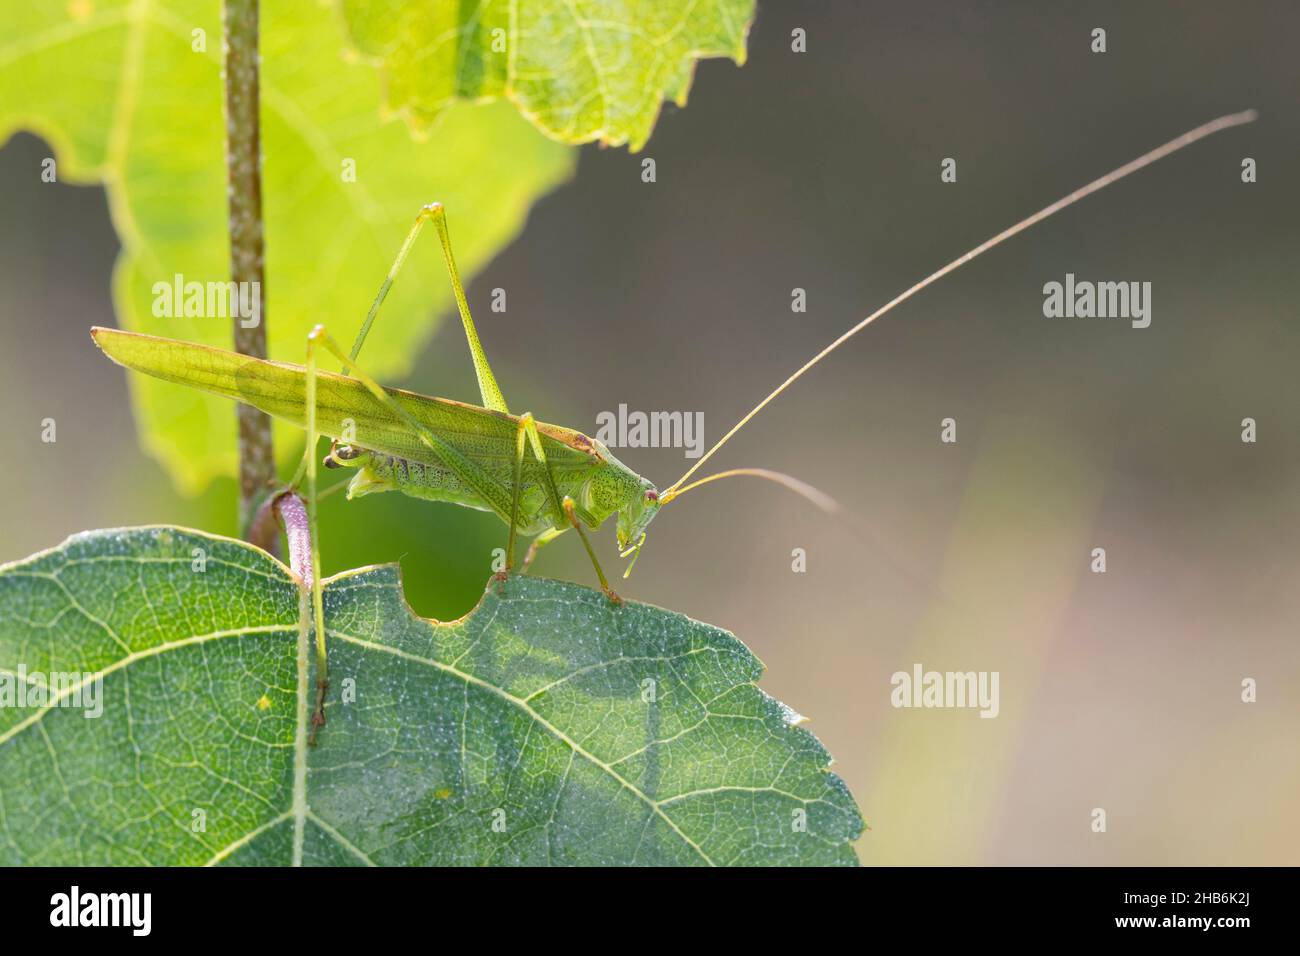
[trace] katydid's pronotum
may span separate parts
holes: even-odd
[[[305,481],[312,534],[313,581],[320,581],[316,518],[317,438],[323,434],[333,440],[324,464],[356,471],[348,486],[348,498],[387,490],[494,512],[508,525],[505,581],[513,567],[517,535],[535,538],[524,562],[525,571],[540,547],[572,527],[579,533],[605,594],[617,602],[583,527],[595,530],[615,514],[621,557],[631,557],[626,576],[645,542],[647,527],[663,507],[694,488],[725,478],[748,475],[776,481],[830,511],[836,506],[829,498],[794,478],[759,468],[730,469],[691,481],[697,470],[774,398],[848,339],[916,293],[986,251],[1094,192],[1210,134],[1255,120],[1255,111],[1244,111],[1210,121],[1121,166],[1011,226],[916,283],[838,337],[775,388],[663,492],[617,460],[602,443],[579,432],[510,413],[482,347],[456,267],[442,207],[436,203],[422,208],[348,353],[319,325],[308,336],[306,367],[257,359],[207,346],[101,328],[91,330],[97,344],[116,362],[159,378],[233,398],[306,429],[307,449],[290,489]],[[356,363],[388,291],[424,224],[435,224],[480,387],[482,407],[381,386]],[[324,626],[319,588],[313,588],[319,672],[324,675]],[[343,364],[341,374],[319,369],[321,348]]]

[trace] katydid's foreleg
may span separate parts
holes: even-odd
[[[531,415],[526,414],[520,418],[520,428],[527,433],[536,458],[541,464],[549,500],[557,507],[557,515],[561,520],[561,524],[566,521],[576,529],[592,563],[603,591],[615,603],[622,603],[617,594],[611,589],[586,533],[576,513],[574,501],[568,496],[560,497],[551,469],[550,463],[544,452],[540,434]]]
[[[561,535],[569,529],[565,528],[550,528],[535,537],[526,554],[521,570],[526,574],[541,548]]]
[[[443,255],[451,280],[454,296],[467,339],[480,389],[484,406],[498,411],[510,413],[484,352],[474,324],[452,251],[443,206],[435,202],[422,207],[371,307],[354,343],[348,359],[344,363],[343,374],[349,374],[349,364],[355,361],[374,323],[378,311],[425,223],[432,221],[438,234]]]
[[[339,441],[336,439],[331,442],[330,449],[323,462],[326,467],[331,469],[360,467],[363,462],[362,456],[354,449],[348,454],[342,456],[339,452]]]

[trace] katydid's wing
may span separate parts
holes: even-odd
[[[96,326],[90,333],[103,352],[120,365],[161,379],[240,401],[299,427],[305,427],[305,369],[299,365],[264,360],[213,347]],[[358,379],[319,370],[317,382],[317,427],[321,433],[382,453],[432,465],[441,464],[435,453],[425,446],[401,417],[378,401]],[[449,442],[465,457],[478,463],[514,462],[518,421],[514,416],[450,400],[390,388],[384,390],[433,433]],[[539,423],[547,454],[554,464],[569,465],[602,460],[599,450],[580,432]]]

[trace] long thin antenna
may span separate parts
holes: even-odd
[[[1210,121],[1156,148],[1082,187],[994,236],[915,284],[841,335],[791,375],[747,414],[664,493],[672,494],[759,412],[811,368],[877,319],[934,282],[985,252],[1063,209],[1129,175],[1179,150],[1219,131],[1249,123],[1258,118],[1257,110],[1247,110]]]
[[[827,514],[836,514],[840,509],[839,503],[822,491],[790,475],[762,468],[737,468],[718,473],[699,479],[684,487],[666,491],[659,498],[661,505],[665,505],[693,489],[720,479],[742,476],[757,477],[774,482],[800,495]]]

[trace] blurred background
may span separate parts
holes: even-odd
[[[880,321],[790,390],[709,464],[787,470],[838,497],[855,521],[835,522],[776,487],[747,479],[696,491],[662,513],[624,594],[733,630],[768,664],[763,688],[809,717],[871,824],[858,849],[866,864],[1300,864],[1300,548],[1300,273],[1297,12],[1291,3],[760,4],[747,65],[703,62],[686,110],[667,109],[644,153],[583,148],[575,179],[536,205],[523,234],[471,283],[470,298],[489,355],[513,407],[595,434],[597,413],[618,409],[702,411],[709,443],[823,344],[917,279],[1026,214],[1184,130],[1224,113],[1258,107],[1260,123],[1215,137],[1101,193],[971,264]],[[50,147],[22,133],[0,149],[0,431],[8,473],[0,507],[0,561],[20,558],[86,528],[166,522],[234,532],[235,483],[220,481],[199,499],[183,499],[136,443],[123,372],[91,347],[88,326],[113,323],[109,278],[118,247],[102,190],[40,184],[35,173]],[[381,495],[322,507],[326,571],[400,559],[413,607],[439,619],[462,615],[476,602],[505,527],[490,515]],[[1070,272],[1082,279],[1152,282],[1153,324],[1141,331],[1120,320],[1044,319],[1042,286]],[[1001,714],[891,708],[891,674],[924,668],[1000,672]],[[401,386],[472,401],[478,395],[459,324],[448,316]],[[690,463],[680,449],[616,449],[624,462],[666,488]],[[540,574],[592,583],[579,542],[565,537],[539,559]],[[606,566],[619,565],[609,528],[597,536]],[[1090,53],[1090,30],[1107,29],[1108,52]],[[42,418],[58,420],[58,443],[40,442]],[[939,442],[941,419],[957,420],[957,443]],[[492,288],[508,290],[508,312],[489,310]],[[1258,421],[1258,443],[1240,441],[1242,418]],[[1107,549],[1107,573],[1089,572],[1094,547]],[[1258,183],[1239,180],[1245,156],[1258,161]],[[944,157],[957,159],[957,183],[939,181]],[[792,288],[807,289],[807,313],[791,312]],[[1241,702],[1242,679],[1258,681],[1258,703]],[[656,159],[657,183],[640,181],[643,157]],[[807,53],[790,51],[793,28],[807,30]],[[1107,833],[1091,832],[1093,808],[1107,810]],[[792,572],[792,549],[806,550],[807,572]],[[362,316],[328,316],[340,328]]]

